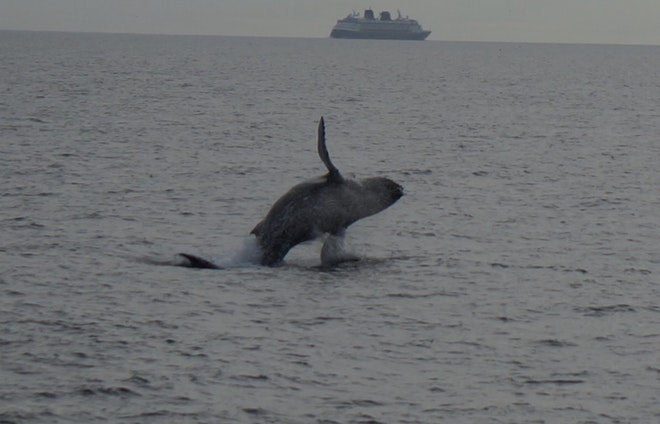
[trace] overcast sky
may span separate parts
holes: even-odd
[[[0,0],[0,30],[38,30],[219,35],[307,37],[327,37],[336,20],[345,16],[353,10],[360,11],[366,7],[396,13],[397,7],[406,15],[418,19],[425,29],[432,29],[431,40],[547,42],[582,43],[647,44],[660,45],[660,0]]]

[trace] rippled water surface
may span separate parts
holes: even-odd
[[[660,419],[660,166],[660,47],[591,46],[72,34],[0,32],[0,423],[120,422],[125,423],[651,423]],[[325,173],[315,147],[316,123],[322,114],[327,119],[328,147],[336,165],[348,177],[386,176],[404,185],[407,195],[391,208],[349,228],[346,243],[363,260],[329,269],[319,268],[320,242],[296,247],[282,267],[266,268],[245,263],[250,231],[279,196],[296,183]],[[170,266],[182,250],[229,264],[226,270],[196,270]]]

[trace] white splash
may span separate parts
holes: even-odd
[[[231,254],[223,258],[219,258],[215,263],[224,268],[234,268],[258,265],[262,254],[262,251],[255,237],[249,236],[242,241],[242,245]]]

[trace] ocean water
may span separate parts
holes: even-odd
[[[14,423],[651,423],[660,420],[660,47],[420,42],[0,32],[0,423]],[[405,186],[406,195],[394,206],[349,228],[345,245],[362,260],[328,269],[319,268],[320,242],[294,248],[281,268],[251,265],[249,232],[288,187],[326,172],[315,151],[316,123],[324,115],[330,154],[343,175],[356,177],[387,176]],[[223,271],[175,267],[177,251],[198,254],[229,266]]]

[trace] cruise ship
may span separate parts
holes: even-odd
[[[390,12],[386,11],[382,11],[377,19],[372,9],[366,9],[362,18],[358,13],[354,12],[343,19],[338,20],[331,32],[330,37],[335,38],[366,39],[421,40],[426,39],[432,31],[424,30],[417,20],[402,17],[399,10],[397,19],[392,19]]]

